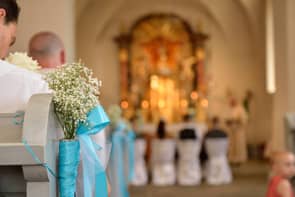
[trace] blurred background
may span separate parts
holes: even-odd
[[[265,194],[269,169],[267,163],[267,159],[272,151],[286,148],[284,124],[284,113],[295,110],[295,89],[291,87],[295,79],[292,75],[295,71],[295,22],[295,1],[291,0],[118,0],[99,0],[19,0],[21,11],[16,42],[11,51],[27,51],[30,37],[40,31],[51,31],[59,35],[65,44],[67,62],[81,60],[93,69],[95,76],[102,80],[101,103],[106,107],[115,104],[120,105],[125,119],[132,120],[136,135],[145,140],[146,144],[142,156],[146,165],[147,182],[140,186],[130,186],[131,197],[144,196],[210,196],[261,196]],[[181,186],[177,184],[159,187],[152,183],[153,140],[158,137],[157,132],[159,121],[164,119],[168,138],[177,140],[184,115],[189,115],[199,133],[198,139],[203,139],[212,126],[211,121],[216,115],[219,119],[220,126],[229,136],[229,151],[236,151],[236,155],[246,154],[245,159],[236,162],[229,156],[230,168],[234,178],[228,185],[211,186],[202,181],[194,186]],[[244,134],[236,138],[234,132],[242,129]],[[245,143],[245,148],[232,147],[236,144]],[[178,156],[170,162],[177,164]],[[236,128],[232,120],[237,122]]]

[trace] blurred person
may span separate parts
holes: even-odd
[[[65,63],[65,50],[64,45],[62,41],[57,34],[47,31],[43,31],[45,32],[40,32],[33,35],[29,42],[29,54],[33,59],[37,61],[44,71],[53,69],[57,68]]]
[[[200,137],[201,135],[197,132],[200,130],[196,127],[196,123],[193,120],[193,116],[189,114],[185,114],[183,118],[182,128],[179,133],[179,140],[177,144],[178,161],[177,174],[177,180],[178,184],[188,186],[196,185],[200,184],[202,175],[201,170],[200,163],[200,159],[199,159],[202,141]]]
[[[42,79],[41,75],[27,70],[11,64],[3,60],[8,53],[9,47],[13,45],[16,39],[16,31],[20,8],[15,0],[1,0],[0,3],[0,69],[0,91],[4,94],[1,94],[0,101],[0,113],[13,113],[17,111],[22,111],[26,109],[26,105],[30,98],[33,94],[42,93],[48,93],[49,91],[47,83]]]
[[[152,140],[152,152],[151,150],[152,156],[152,182],[154,185],[163,186],[171,185],[175,184],[176,179],[175,166],[175,153],[176,145],[175,140],[170,138],[167,134],[166,127],[166,123],[164,119],[161,119],[158,124],[157,133],[157,138]]]
[[[191,116],[188,114],[187,114],[183,116],[183,122],[182,127],[179,133],[179,139],[183,140],[188,139],[198,139],[196,138],[200,137],[197,133],[198,131],[196,127],[195,128],[195,124],[192,120],[192,116]]]
[[[290,180],[295,174],[295,157],[293,153],[285,151],[281,151],[283,152],[278,152],[273,154],[272,158],[271,169],[271,177],[268,186],[267,193],[266,197],[294,197],[294,194]]]
[[[211,120],[211,127],[207,132],[204,137],[203,144],[202,143],[201,158],[201,163],[203,164],[207,161],[208,157],[205,146],[205,143],[206,139],[215,138],[228,138],[228,136],[226,132],[221,128],[220,124],[220,120],[218,116],[214,116]]]
[[[208,131],[204,137],[203,152],[205,153],[207,161],[205,167],[205,178],[207,183],[211,185],[216,185],[227,184],[232,181],[232,173],[228,163],[227,153],[228,151],[228,138],[226,132],[220,127],[220,123],[219,118],[216,116],[212,118],[212,128],[208,130]]]
[[[162,139],[166,138],[167,137],[166,128],[166,122],[162,119],[161,119],[158,124],[157,131],[157,138]]]
[[[228,138],[228,136],[226,132],[221,128],[220,124],[220,120],[218,116],[214,116],[211,120],[211,127],[207,132],[204,137],[203,144],[202,142],[202,147],[200,156],[201,164],[203,165],[208,159],[208,157],[205,146],[205,140],[211,138]]]
[[[230,162],[234,164],[239,165],[247,161],[247,151],[246,134],[246,130],[248,119],[247,113],[243,107],[235,98],[231,98],[229,104],[230,107],[228,116],[226,122],[227,127],[229,136],[229,158]]]
[[[9,48],[15,43],[16,39],[16,35],[17,23],[19,15],[20,9],[15,0],[1,0],[0,5],[0,42],[0,58],[3,59],[8,53]]]
[[[212,119],[212,125],[211,130],[210,128],[206,134],[205,133],[204,139],[211,138],[226,138],[228,137],[225,131],[221,128],[220,124],[220,120],[218,116],[214,116]]]

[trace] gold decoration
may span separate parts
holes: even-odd
[[[200,92],[204,94],[204,91],[198,89],[205,89],[204,82],[204,76],[198,76],[204,74],[204,64],[205,52],[202,44],[206,37],[202,34],[193,32],[185,21],[175,15],[156,14],[145,17],[140,20],[132,27],[132,31],[127,35],[125,30],[116,40],[119,46],[119,54],[121,69],[121,106],[129,116],[135,115],[136,111],[141,110],[143,113],[143,119],[148,122],[158,122],[160,118],[164,118],[169,122],[177,122],[181,120],[183,115],[189,112],[189,108],[206,108],[207,104],[205,98],[200,96]]]

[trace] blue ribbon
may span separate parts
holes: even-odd
[[[78,140],[61,140],[59,144],[59,179],[60,197],[72,197],[75,195],[76,187],[76,180],[78,173],[78,167],[80,159],[80,153],[79,155],[80,145]]]
[[[95,197],[108,197],[106,174],[102,163],[98,157],[96,153],[96,149],[97,145],[93,142],[90,136],[98,133],[105,127],[110,123],[109,119],[101,106],[97,106],[88,113],[87,118],[85,123],[79,125],[77,131],[77,135],[80,142],[81,149],[82,153],[83,175],[83,179],[84,197],[92,197],[95,191]]]
[[[32,149],[30,145],[29,145],[25,139],[22,139],[22,141],[26,149],[31,155],[35,161],[37,163],[41,165],[48,170],[48,171],[52,176],[57,177],[53,170],[49,167],[47,163],[42,163],[41,161]]]
[[[21,111],[20,112],[16,112],[13,118],[13,122],[15,125],[19,125],[22,126],[24,121],[24,115],[25,113]]]
[[[129,164],[128,179],[129,182],[132,181],[133,177],[134,177],[134,173],[135,167],[134,168],[135,163],[134,154],[134,150],[135,146],[134,148],[135,133],[131,130],[129,130],[127,134],[125,139],[126,139],[128,151],[128,157],[129,161],[128,159]]]
[[[110,163],[111,171],[111,175],[110,179],[112,187],[111,193],[111,197],[129,197],[128,188],[125,176],[125,171],[124,153],[124,149],[126,141],[124,130],[126,129],[126,125],[123,122],[119,122],[114,130],[112,134],[112,143],[113,145],[111,153],[111,165]]]
[[[128,186],[128,182],[133,178],[134,172],[134,143],[135,135],[133,131],[128,129],[124,121],[119,121],[116,126],[112,133],[112,141],[113,147],[111,153],[111,161],[110,165],[111,169],[111,175],[110,179],[112,186],[111,197],[129,197]],[[126,173],[126,169],[127,171],[129,173]]]

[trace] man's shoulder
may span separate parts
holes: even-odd
[[[12,71],[16,68],[16,66],[9,63],[0,59],[0,75],[4,75],[11,72]]]
[[[16,66],[4,61],[0,61],[0,80],[2,80],[8,83],[10,82],[11,86],[16,87],[22,87],[27,88],[23,91],[28,91],[32,93],[32,94],[39,93],[45,93],[50,92],[48,86],[46,82],[43,78],[41,74],[32,71]]]
[[[30,79],[35,80],[42,80],[42,76],[38,73],[28,70],[24,68],[19,67],[15,65],[11,64],[8,62],[1,60],[0,61],[0,72],[1,74],[5,74],[17,77],[19,77],[30,80]]]

